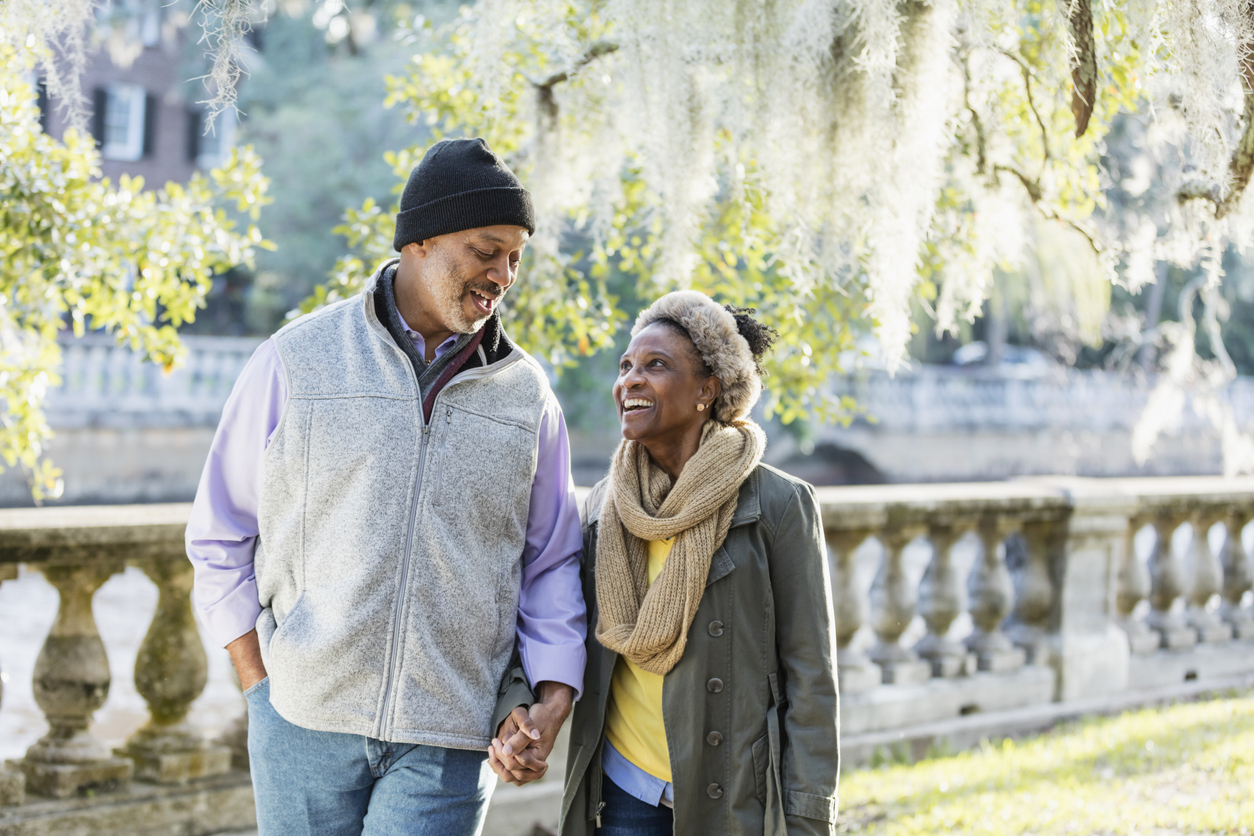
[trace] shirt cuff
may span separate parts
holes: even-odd
[[[581,696],[586,662],[586,649],[584,644],[560,646],[542,644],[520,636],[519,649],[524,669],[533,689],[542,681],[553,681],[568,685],[574,689],[576,702]]]
[[[212,640],[218,645],[224,647],[254,629],[262,609],[259,602],[255,578],[248,578],[225,597],[211,604],[197,607],[205,629]]]

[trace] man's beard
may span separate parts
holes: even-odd
[[[446,327],[458,334],[472,334],[481,329],[491,315],[476,318],[466,314],[464,298],[473,290],[478,290],[495,299],[493,313],[497,311],[504,294],[500,287],[490,282],[467,281],[460,279],[450,261],[441,254],[439,262],[431,265],[433,269],[429,282],[429,289],[438,312]]]

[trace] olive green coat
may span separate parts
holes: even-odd
[[[797,834],[835,834],[839,761],[838,718],[832,595],[819,508],[811,486],[762,464],[743,483],[726,542],[713,555],[707,583],[679,663],[664,677],[663,713],[672,770],[676,836],[793,836]],[[601,646],[594,636],[598,615],[595,581],[598,525],[605,481],[595,486],[584,507],[583,589],[588,608],[588,662],[583,695],[574,708],[560,831],[563,836],[593,836],[604,777],[600,765],[608,697],[617,654]]]

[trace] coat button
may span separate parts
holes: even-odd
[[[707,793],[710,798],[715,799],[720,799],[723,795],[723,788],[717,783],[711,783],[707,788]]]
[[[712,693],[720,693],[723,689],[723,681],[718,678],[711,678],[707,683],[707,690]]]
[[[708,631],[711,636],[718,637],[722,636],[724,632],[724,626],[722,622],[717,620],[711,622],[708,627]]]
[[[707,743],[712,746],[718,746],[723,741],[723,737],[719,731],[711,731],[706,738]]]

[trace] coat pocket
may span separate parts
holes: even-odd
[[[751,750],[755,781],[756,793],[759,802],[765,806],[767,797],[767,788],[769,764],[769,735],[765,734],[752,744]]]

